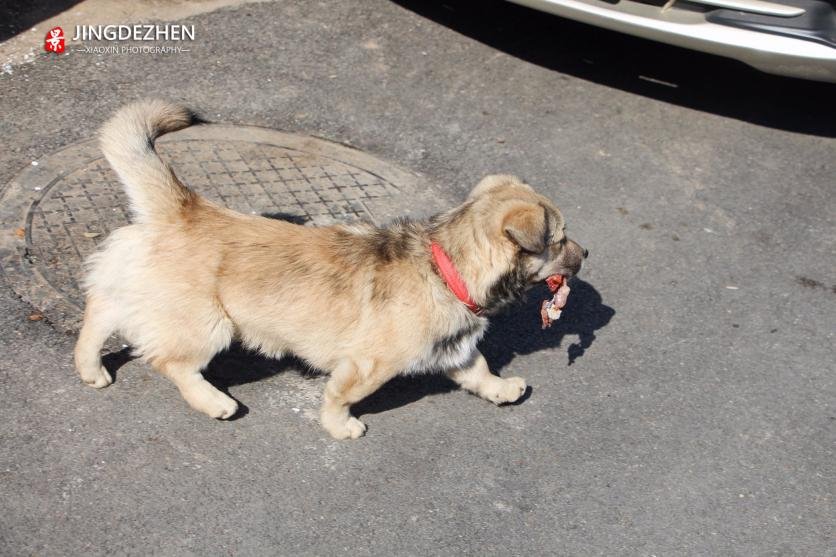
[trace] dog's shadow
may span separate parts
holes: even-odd
[[[590,348],[595,339],[595,331],[606,326],[615,314],[615,309],[604,304],[598,291],[588,282],[575,278],[570,282],[571,292],[560,319],[552,323],[550,328],[542,329],[540,318],[540,306],[543,300],[552,296],[544,286],[538,287],[529,293],[525,302],[516,306],[513,310],[491,319],[490,328],[479,347],[493,370],[498,371],[509,365],[516,355],[527,354],[547,349],[560,347],[564,337],[568,335],[577,335],[577,340],[568,346],[568,365],[571,365]]]
[[[517,356],[560,347],[564,337],[576,335],[578,339],[568,346],[568,366],[572,364],[590,348],[595,339],[595,331],[605,327],[615,314],[615,310],[603,302],[600,294],[592,285],[575,277],[571,283],[572,290],[561,318],[544,331],[541,327],[540,306],[543,300],[551,296],[545,285],[528,292],[527,300],[492,318],[489,331],[478,346],[493,372],[500,374]],[[430,395],[447,392],[459,388],[443,374],[434,373],[423,375],[396,377],[375,393],[353,407],[352,412],[357,416],[382,412],[396,408]],[[530,389],[518,403],[524,401],[530,394]]]
[[[545,330],[541,330],[540,303],[551,295],[544,286],[535,288],[527,295],[527,300],[492,318],[490,328],[479,346],[493,372],[500,374],[519,355],[524,355],[543,350],[559,348],[567,335],[578,337],[567,348],[568,365],[571,365],[591,347],[595,339],[595,332],[607,325],[615,313],[613,308],[603,303],[600,294],[591,284],[576,278],[571,283],[572,290],[561,318]],[[204,372],[204,376],[215,386],[229,395],[229,387],[261,380],[286,371],[295,371],[307,379],[318,376],[318,372],[297,358],[285,357],[278,361],[247,350],[237,343],[215,357]],[[357,416],[379,413],[403,406],[427,396],[451,391],[459,388],[444,375],[439,373],[395,377],[380,389],[353,407],[352,413]],[[103,362],[114,378],[119,367],[131,360],[129,349],[105,355]],[[240,410],[234,418],[240,418],[248,413],[247,407],[239,401]]]

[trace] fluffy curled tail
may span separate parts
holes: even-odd
[[[154,140],[161,135],[186,127],[197,121],[195,115],[186,108],[160,100],[144,100],[122,107],[101,129],[101,148],[106,158],[124,184],[136,222],[167,221],[177,217],[185,206],[193,202],[196,195],[179,181],[170,167],[159,157],[154,147]]]

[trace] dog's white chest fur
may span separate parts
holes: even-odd
[[[430,370],[447,370],[459,368],[467,364],[472,360],[477,344],[484,334],[487,327],[487,320],[480,319],[478,324],[470,324],[463,327],[459,330],[434,341],[427,345],[425,352],[411,364],[406,372],[418,372]]]

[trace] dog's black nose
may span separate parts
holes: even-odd
[[[589,256],[589,251],[588,249],[584,249],[583,252],[583,257],[586,258]]]

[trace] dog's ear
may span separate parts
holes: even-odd
[[[509,210],[504,216],[502,224],[504,234],[525,251],[533,253],[541,253],[545,248],[548,223],[545,207],[532,203],[518,204]]]
[[[520,179],[515,176],[509,175],[488,175],[481,180],[471,191],[468,196],[468,200],[472,200],[494,189],[504,186],[517,186],[524,187],[530,190],[531,188],[523,183]]]

